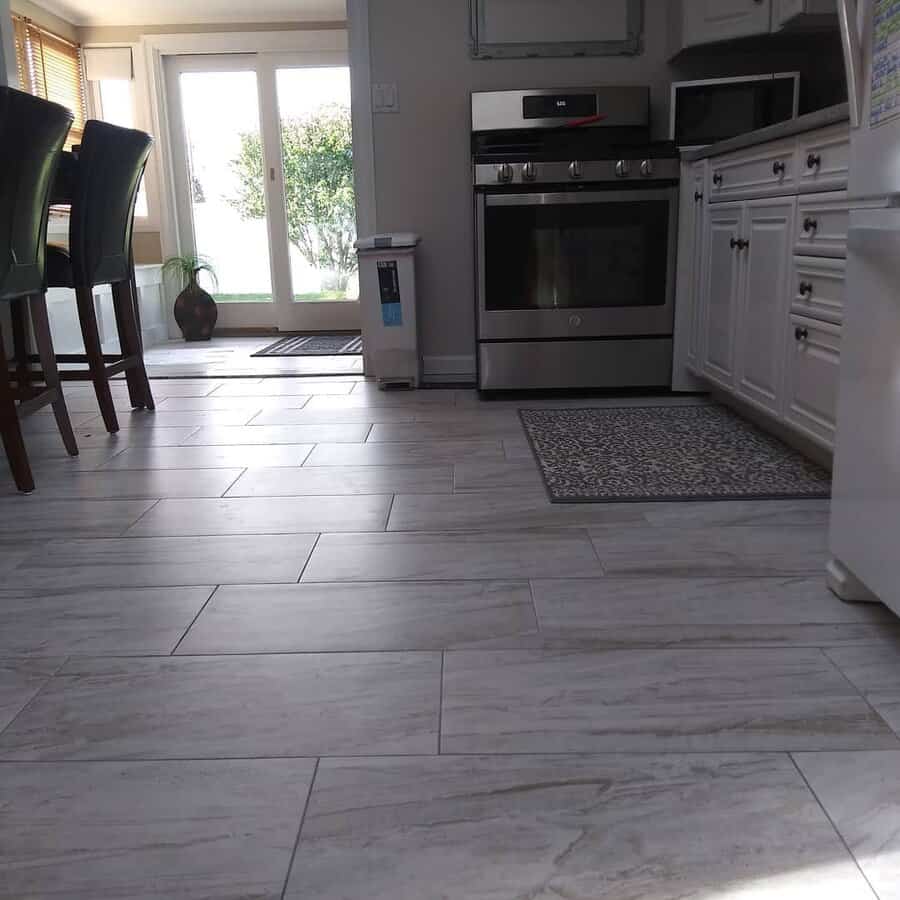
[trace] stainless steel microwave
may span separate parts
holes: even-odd
[[[671,90],[670,123],[670,138],[682,149],[703,146],[798,117],[800,75],[796,72],[771,74],[673,83]]]

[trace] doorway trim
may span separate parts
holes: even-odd
[[[236,32],[197,34],[143,35],[140,44],[147,72],[151,125],[158,138],[160,182],[159,201],[160,243],[164,259],[180,253],[178,212],[170,114],[167,103],[164,57],[176,55],[291,52],[296,53],[349,52],[351,75],[355,189],[357,200],[357,222],[360,235],[374,232],[377,219],[375,205],[375,179],[369,57],[368,0],[348,0],[348,22],[329,27],[318,26],[314,29],[271,32]],[[169,336],[176,339],[180,333],[172,313],[172,302],[181,288],[173,280],[166,280],[165,290]],[[362,315],[364,336],[366,315]]]

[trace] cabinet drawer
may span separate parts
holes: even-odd
[[[799,200],[794,252],[801,255],[846,258],[850,205],[845,192],[833,192],[828,194],[801,196]]]
[[[799,192],[803,193],[834,189],[833,190],[845,189],[848,181],[850,150],[849,127],[845,124],[799,136],[797,147],[796,178]]]
[[[793,262],[791,288],[791,313],[840,325],[843,321],[843,314],[845,295],[845,260],[836,259],[795,256]]]
[[[838,388],[839,384],[841,327],[832,324],[792,315],[786,342],[785,399],[784,420],[828,448],[833,447],[836,423]]]
[[[783,142],[767,144],[738,153],[715,158],[710,161],[710,181],[708,195],[711,201],[787,195],[797,192],[795,173],[796,159],[793,142]]]

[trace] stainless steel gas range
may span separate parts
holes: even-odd
[[[472,96],[472,141],[476,218],[479,387],[483,390],[565,388],[664,387],[671,383],[679,162],[674,144],[650,142],[648,87],[600,87],[550,91],[544,90],[477,93]]]

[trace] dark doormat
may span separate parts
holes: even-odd
[[[603,408],[522,409],[520,415],[543,476],[552,503],[568,503],[697,500],[826,498],[830,496],[831,474],[785,444],[721,405]]]
[[[282,357],[362,355],[362,338],[359,332],[323,334],[325,333],[292,335],[282,338],[271,345],[253,354],[253,357]]]

